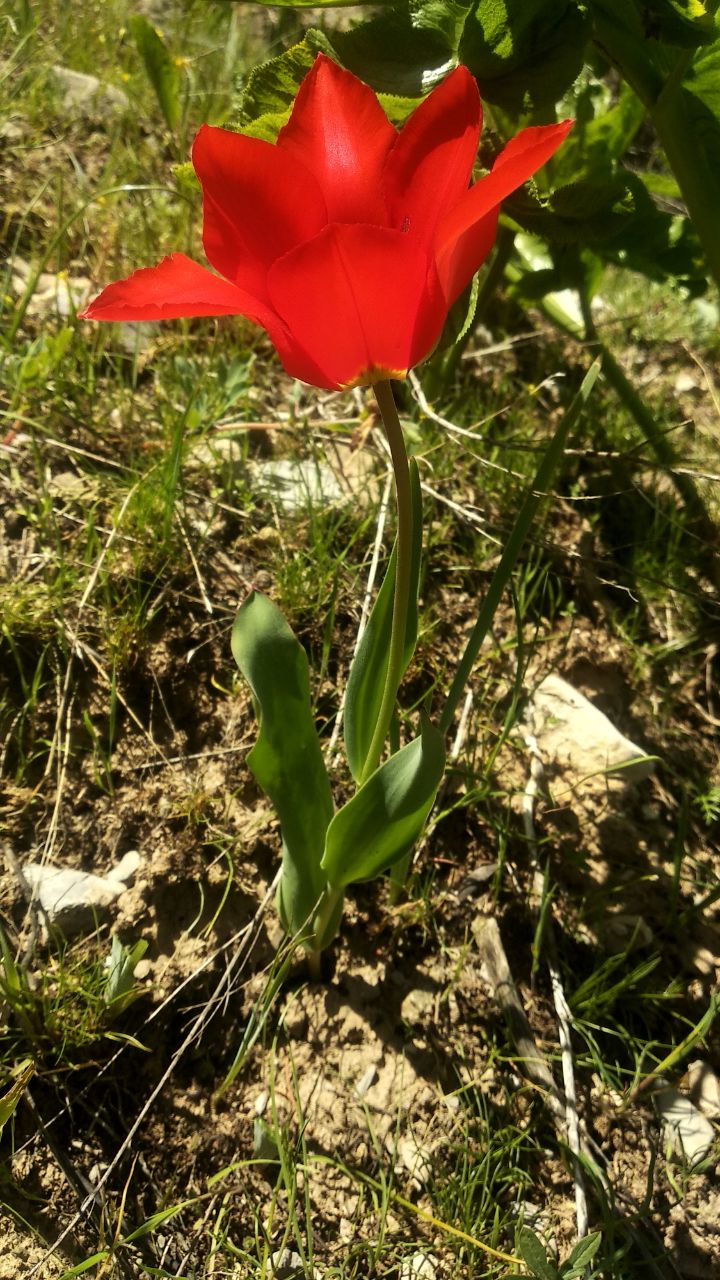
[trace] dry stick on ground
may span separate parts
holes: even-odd
[[[548,953],[547,960],[558,1024],[564,1092],[567,1139],[572,1155],[572,1165],[575,1193],[577,1235],[580,1240],[587,1234],[588,1224],[587,1200],[580,1162],[581,1146],[571,1034],[572,1017],[565,995],[558,963],[555,942],[550,922],[546,920],[543,931]],[[521,730],[530,758],[529,774],[523,797],[522,814],[525,834],[535,868],[533,878],[533,893],[541,906],[544,895],[544,878],[539,866],[534,816],[535,803],[544,778],[543,764],[535,736],[527,723]]]

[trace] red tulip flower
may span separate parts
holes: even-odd
[[[373,91],[326,56],[320,54],[299,88],[290,117],[274,144],[218,128],[202,126],[192,146],[192,162],[203,190],[203,245],[214,274],[178,252],[105,288],[81,315],[96,320],[143,321],[195,316],[241,315],[265,328],[288,374],[319,387],[337,389],[402,377],[430,353],[439,337],[449,309],[488,254],[494,242],[500,202],[543,165],[564,139],[572,122],[523,129],[499,154],[490,173],[469,187],[483,116],[476,83],[465,67],[458,67],[417,107],[399,131],[388,121]]]

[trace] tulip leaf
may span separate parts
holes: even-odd
[[[278,906],[283,924],[290,933],[299,934],[310,918],[326,884],[320,865],[326,831],[333,813],[332,795],[311,710],[308,660],[306,654],[278,608],[263,593],[252,591],[239,610],[232,634],[232,652],[239,669],[251,687],[259,720],[259,736],[246,761],[258,784],[271,801],[280,822],[283,846],[282,876],[278,893]]]
[[[331,886],[340,888],[357,881],[375,878],[408,853],[420,835],[435,798],[443,775],[445,760],[444,739],[437,729],[424,718],[419,736],[383,763],[344,807],[337,812],[328,827],[322,865]]]
[[[178,69],[163,40],[153,25],[142,14],[129,17],[129,27],[143,61],[148,78],[154,90],[168,129],[173,130],[177,127],[181,115],[180,94],[180,85]]]
[[[394,546],[385,577],[376,597],[371,613],[351,665],[347,687],[344,715],[344,736],[346,753],[353,777],[357,781],[363,774],[375,730],[382,701],[388,664],[393,611],[396,553]],[[422,543],[422,502],[417,463],[410,459],[412,515],[412,555],[408,610],[402,670],[403,674],[413,654],[417,637],[418,615],[417,605]]]
[[[484,99],[514,113],[543,113],[552,107],[575,80],[583,65],[585,47],[590,35],[590,26],[585,7],[574,0],[478,0],[465,26],[459,56],[477,79]]]

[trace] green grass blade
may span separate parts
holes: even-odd
[[[500,560],[493,574],[475,625],[459,663],[440,718],[439,727],[444,734],[448,731],[477,657],[494,615],[540,504],[546,495],[562,458],[565,445],[585,406],[600,371],[600,361],[596,360],[588,371],[578,392],[559,424],[545,452],[532,484],[526,495],[514,524]]]

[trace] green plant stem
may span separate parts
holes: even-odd
[[[321,977],[320,964],[320,959],[322,952],[333,939],[337,931],[337,916],[343,900],[344,894],[343,888],[335,888],[327,884],[320,900],[312,922],[312,938],[316,945],[311,947],[306,944],[308,967],[314,980],[319,981]]]
[[[492,576],[475,625],[459,663],[439,721],[440,732],[447,733],[452,723],[457,707],[499,603],[540,503],[547,495],[556,470],[560,462],[567,439],[583,409],[600,369],[600,362],[596,360],[586,375],[580,389],[561,421],[548,445],[530,488],[526,494],[499,562]]]
[[[374,384],[373,388],[390,449],[395,481],[397,516],[396,560],[392,625],[389,656],[384,691],[375,729],[360,782],[361,786],[378,767],[383,747],[391,722],[402,672],[411,578],[412,548],[412,511],[410,477],[406,448],[390,382],[385,381]]]

